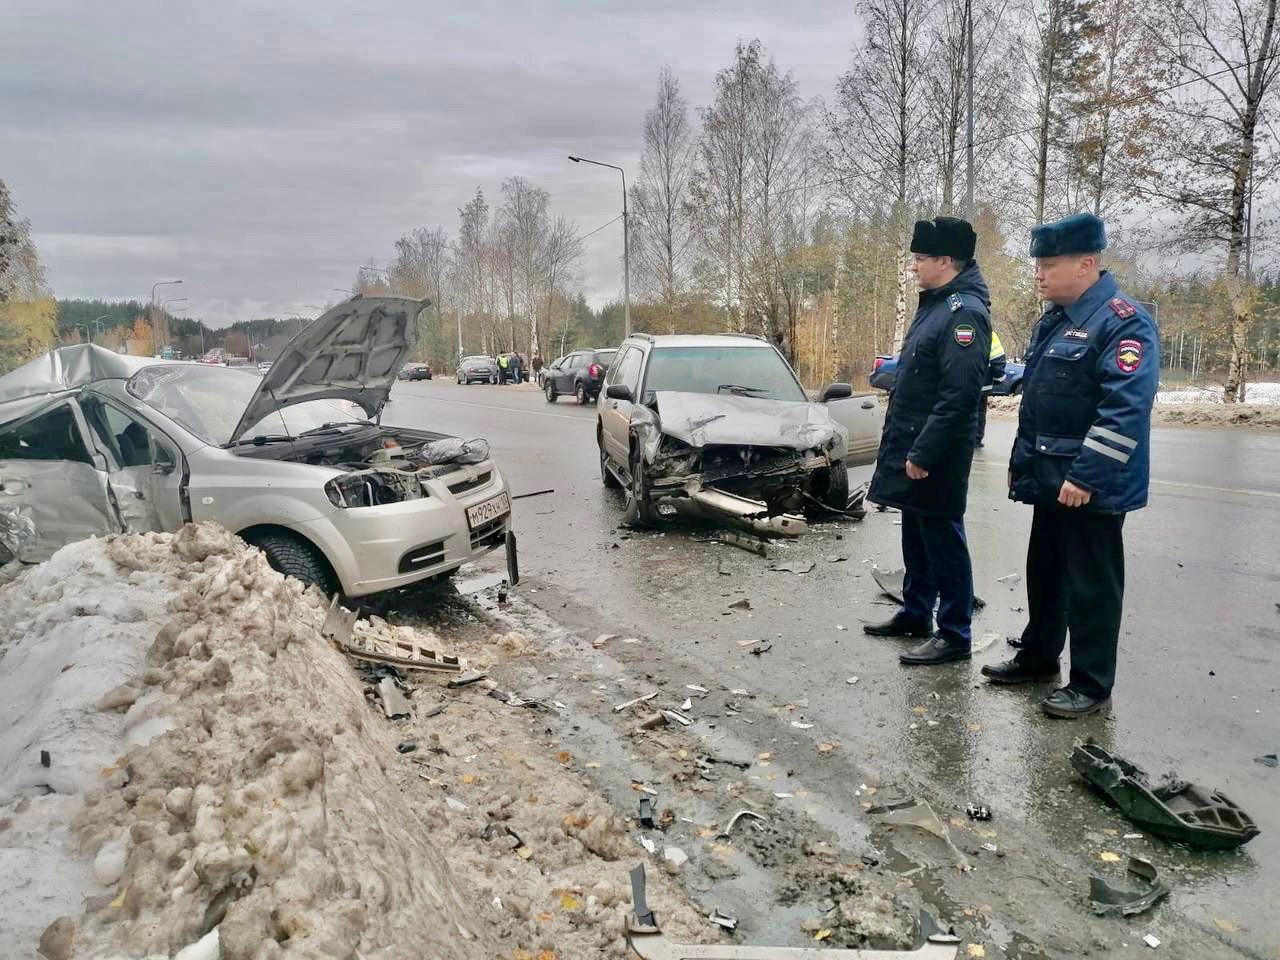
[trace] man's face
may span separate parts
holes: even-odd
[[[918,286],[923,290],[936,289],[944,285],[950,280],[952,271],[952,259],[948,257],[931,256],[923,254],[912,254],[911,269],[917,278]]]
[[[1070,254],[1052,257],[1036,258],[1034,276],[1040,298],[1061,305],[1067,305],[1079,298],[1090,285],[1098,266],[1097,257],[1091,254],[1087,255]]]

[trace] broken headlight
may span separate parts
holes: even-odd
[[[367,507],[401,502],[428,496],[428,492],[415,475],[407,472],[391,470],[371,470],[352,473],[332,479],[325,486],[326,495],[335,506],[345,508]]]

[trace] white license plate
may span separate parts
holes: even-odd
[[[510,501],[508,493],[504,492],[497,496],[468,508],[466,512],[469,528],[473,530],[510,513]]]

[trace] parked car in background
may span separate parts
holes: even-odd
[[[647,523],[683,498],[707,512],[772,533],[800,532],[804,523],[796,516],[824,507],[844,512],[849,504],[848,466],[874,461],[880,433],[880,414],[873,394],[854,395],[850,384],[829,384],[816,402],[811,400],[783,355],[769,342],[751,335],[659,336],[636,334],[624,341],[607,375],[598,406],[597,440],[603,484],[628,489],[627,518]]]
[[[397,375],[397,379],[406,381],[429,380],[433,379],[433,372],[431,368],[428,364],[419,362],[410,362],[403,365]]]
[[[892,390],[896,382],[898,360],[897,356],[876,356],[873,362],[873,368],[869,379],[872,387],[888,391]],[[1015,396],[1021,394],[1025,372],[1025,364],[1008,362],[1004,379],[994,384],[990,395],[997,396]]]
[[[404,358],[422,302],[398,297],[356,297],[333,308],[300,331],[261,378],[253,370],[125,357],[91,343],[64,347],[0,377],[0,549],[25,562],[41,562],[66,543],[92,536],[124,532],[177,531],[185,522],[215,521],[262,550],[273,568],[332,592],[358,597],[439,576],[508,543],[511,503],[505,482],[483,441],[466,441],[434,432],[381,426],[378,417]]]
[[[484,383],[497,384],[499,377],[499,368],[496,358],[485,356],[472,356],[461,359],[456,372],[456,380],[458,384]]]
[[[576,351],[557,360],[544,372],[543,387],[547,401],[554,404],[561,395],[573,395],[580,406],[595,402],[599,395],[607,372],[618,352],[617,348],[607,349],[589,349]]]

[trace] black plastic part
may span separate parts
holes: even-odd
[[[508,581],[512,587],[519,585],[519,571],[517,541],[514,531],[508,530],[505,540],[508,575]]]

